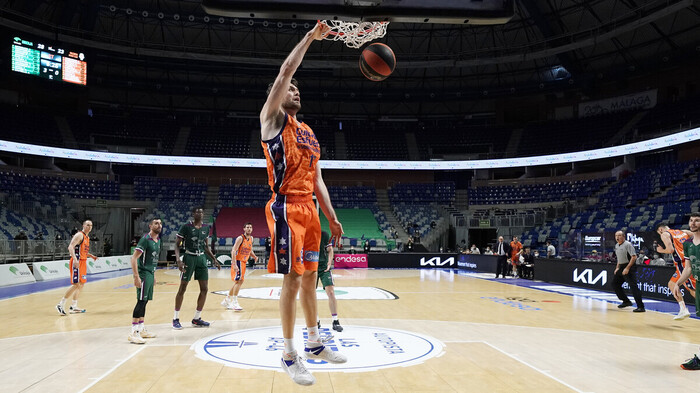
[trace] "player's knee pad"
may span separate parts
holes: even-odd
[[[145,311],[146,305],[148,301],[146,300],[139,300],[136,305],[133,312],[132,317],[135,318],[140,318],[144,316],[145,316]]]

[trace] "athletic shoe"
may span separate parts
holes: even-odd
[[[340,324],[338,320],[334,320],[332,325],[332,329],[338,332],[342,332],[343,331],[343,327]]]
[[[179,319],[173,319],[173,329],[178,330],[182,330],[183,328],[181,324],[180,323]]]
[[[643,307],[638,307],[632,311],[636,313],[641,313],[645,312],[645,308]]]
[[[232,302],[231,309],[233,309],[235,311],[243,311],[243,308],[237,303],[239,302],[234,302],[233,304]]]
[[[77,307],[70,306],[69,309],[70,312],[73,313],[85,313],[86,311],[85,309],[81,309]]]
[[[315,377],[307,370],[304,362],[306,361],[302,358],[295,352],[292,356],[292,360],[285,360],[284,357],[281,360],[281,364],[282,368],[292,379],[296,383],[300,385],[308,386],[313,385],[316,381]]]
[[[222,300],[221,305],[227,308],[229,308],[230,304],[230,302],[226,299],[228,298],[224,298],[224,300]]]
[[[145,339],[148,338],[155,338],[157,335],[148,331],[144,328],[144,329],[140,331],[140,337]]]
[[[200,318],[196,319],[193,319],[192,322],[191,321],[193,327],[209,327],[210,325],[210,323],[205,321]]]
[[[690,315],[690,313],[687,308],[683,308],[685,309],[680,310],[678,314],[672,319],[676,320],[683,320],[689,317]]]
[[[629,301],[625,301],[627,302],[623,302],[617,306],[618,308],[623,309],[621,308],[629,307],[633,305],[633,303]]]
[[[304,352],[307,358],[314,359],[319,359],[327,361],[331,363],[343,363],[347,362],[347,357],[339,352],[335,351],[323,345],[319,345],[319,346],[311,348],[305,346]]]
[[[681,364],[680,368],[687,370],[700,370],[700,360],[697,355],[693,355],[695,356],[691,359],[690,359],[685,363]]]
[[[56,307],[56,309],[60,315],[64,316],[67,315],[62,305],[61,304],[57,304]]]
[[[134,344],[145,344],[146,341],[139,335],[139,332],[132,332],[128,337],[128,341]]]

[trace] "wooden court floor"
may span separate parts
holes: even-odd
[[[158,337],[141,346],[127,343],[135,294],[130,275],[86,283],[80,304],[88,313],[59,317],[54,308],[64,288],[1,300],[0,315],[6,326],[0,333],[0,391],[5,392],[480,392],[641,392],[700,391],[700,372],[684,371],[678,366],[700,348],[700,320],[673,321],[670,314],[651,312],[636,315],[629,310],[618,310],[614,304],[533,289],[444,271],[392,270],[335,270],[337,287],[378,287],[398,295],[398,300],[339,300],[339,317],[346,330],[336,336],[347,335],[362,326],[397,329],[433,337],[444,344],[443,354],[415,365],[362,372],[314,372],[318,382],[312,387],[295,386],[281,370],[243,369],[196,357],[191,345],[200,339],[235,331],[279,325],[277,301],[240,298],[244,312],[226,311],[219,303],[224,298],[211,292],[230,288],[229,270],[211,271],[210,292],[202,318],[213,322],[207,330],[189,327],[198,290],[196,282],[191,283],[180,316],[186,328],[178,332],[171,329],[173,305],[179,277],[175,270],[159,270],[156,275],[155,299],[147,305],[146,324]],[[280,286],[280,280],[267,277],[265,271],[249,269],[244,288]],[[329,326],[330,318],[326,301],[318,301],[323,326]],[[304,321],[298,318],[298,336]]]

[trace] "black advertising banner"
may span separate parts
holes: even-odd
[[[368,256],[368,268],[375,268],[457,268],[457,254],[447,253],[436,253],[432,254],[414,253],[370,253]]]
[[[424,269],[439,268],[458,268],[463,270],[467,270],[485,272],[496,272],[496,256],[490,255],[466,254],[436,253],[432,254],[420,253],[370,253],[368,256],[368,268],[420,268]]]
[[[616,265],[608,263],[569,261],[554,259],[535,259],[535,279],[572,286],[604,291],[613,292],[612,281]],[[645,266],[637,265],[637,276],[638,286],[644,298],[651,298],[671,301],[675,301],[667,285],[669,280],[675,271],[674,267],[658,266]],[[694,299],[687,289],[682,287],[685,301],[694,304]],[[626,282],[623,287],[628,290]],[[632,294],[628,292],[629,297]]]
[[[491,255],[467,254],[459,254],[457,258],[457,264],[460,269],[470,271],[474,271],[495,273],[497,265],[497,256]]]

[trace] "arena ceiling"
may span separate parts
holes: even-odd
[[[392,23],[382,41],[394,49],[398,63],[395,73],[383,83],[368,82],[357,69],[359,51],[331,41],[313,44],[298,75],[303,86],[327,100],[380,98],[384,101],[419,101],[451,102],[469,99],[585,86],[592,83],[656,71],[700,57],[700,8],[694,0],[533,0],[515,2],[515,15],[508,24],[487,26],[420,23]],[[208,94],[261,97],[261,86],[266,86],[285,57],[314,22],[267,19],[248,19],[207,15],[199,1],[113,0],[0,0],[0,23],[8,28],[40,34],[44,32],[55,38],[93,48],[93,74],[100,83],[168,90],[175,89],[199,90]]]

